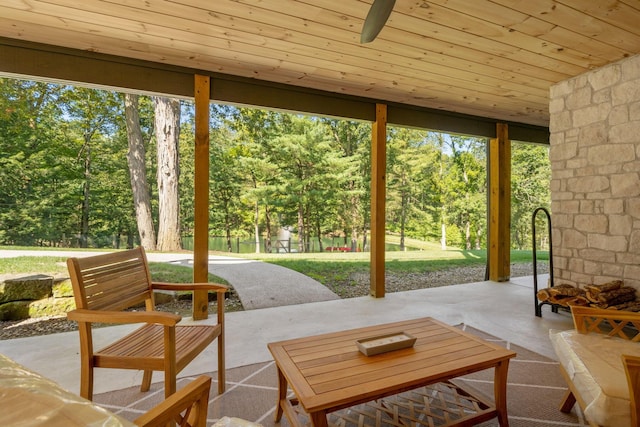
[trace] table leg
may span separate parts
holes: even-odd
[[[324,411],[317,411],[319,412],[310,413],[309,416],[313,427],[326,427],[328,426],[327,417],[327,413]]]
[[[278,384],[278,399],[276,407],[275,418],[275,422],[277,423],[281,420],[283,413],[284,405],[285,400],[286,402],[288,387],[288,383],[279,366],[277,366]]]
[[[507,387],[507,377],[508,373],[509,359],[499,362],[495,368],[494,379],[494,393],[495,403],[499,424],[502,427],[508,427],[509,425],[507,410],[507,401],[506,397]]]

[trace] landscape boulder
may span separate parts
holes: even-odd
[[[35,274],[37,275],[26,276],[7,279],[0,284],[0,303],[27,300],[37,300],[52,297],[53,277],[42,274]]]
[[[63,315],[75,307],[71,283],[68,278],[55,278],[51,276],[42,274],[4,277],[0,281],[0,321],[18,320],[48,316],[56,316]]]

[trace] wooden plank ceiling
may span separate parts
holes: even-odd
[[[176,65],[394,102],[548,127],[548,91],[552,84],[640,52],[640,0],[398,0],[385,27],[374,42],[360,45],[360,31],[372,0],[0,0],[0,36]]]

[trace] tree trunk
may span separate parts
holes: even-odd
[[[161,251],[172,251],[181,249],[180,223],[179,216],[179,195],[178,191],[179,177],[179,162],[178,145],[180,130],[180,100],[161,97],[154,97],[155,117],[155,128],[158,147],[157,162],[157,173],[159,204],[159,216],[157,249]]]
[[[233,251],[232,247],[231,234],[230,219],[229,208],[228,203],[225,209],[225,235],[226,239],[227,251],[231,253]]]
[[[317,238],[319,245],[319,252],[323,252],[324,251],[322,239],[321,225],[319,217],[317,220],[316,218],[316,226]]]
[[[366,227],[363,227],[363,237],[362,250],[363,252],[367,251],[367,243],[368,245],[367,236],[368,236],[367,229]]]
[[[357,226],[359,217],[359,200],[358,196],[354,195],[350,197],[351,213],[350,211],[351,218],[351,222],[352,226],[351,231],[351,250],[355,252],[358,250],[358,238],[359,238]],[[355,186],[353,181],[351,181],[350,186],[353,190]]]
[[[270,213],[267,205],[266,204],[265,209],[265,224],[266,229],[265,244],[265,248],[266,253],[271,253],[272,249],[272,241],[271,243],[272,235],[271,230]]]
[[[91,153],[89,139],[85,140],[84,176],[85,180],[83,186],[83,199],[81,211],[80,238],[79,246],[82,248],[88,248],[89,221],[90,199],[91,160]]]
[[[471,248],[471,224],[469,220],[467,220],[465,224],[465,234],[466,250],[470,250]]]
[[[255,222],[254,226],[255,230],[255,253],[260,253],[260,242],[259,221],[259,204],[257,200],[256,199],[255,206]]]
[[[441,223],[441,250],[447,250],[446,229],[446,208],[444,204],[440,207]],[[440,162],[439,169],[439,181],[442,182],[444,175],[444,139],[443,134],[438,134],[438,146],[440,151],[439,162]]]
[[[304,223],[303,208],[302,203],[299,203],[298,208],[298,252],[305,252],[305,241],[306,237]]]
[[[358,248],[358,231],[356,227],[354,226],[351,231],[351,250],[352,252],[356,252]]]
[[[146,164],[145,162],[146,152],[140,127],[139,112],[138,108],[139,102],[139,95],[125,94],[125,115],[128,140],[128,148],[127,157],[137,225],[141,246],[147,250],[156,250],[156,238],[153,220],[150,196],[146,173]]]
[[[406,221],[407,213],[408,197],[406,193],[406,187],[403,181],[403,186],[401,198],[401,207],[400,230],[400,251],[406,251],[405,241]]]

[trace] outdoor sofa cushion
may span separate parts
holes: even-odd
[[[588,420],[604,427],[627,427],[631,425],[630,412],[630,397],[628,385],[621,357],[622,354],[640,356],[640,344],[616,337],[610,337],[603,334],[582,334],[574,330],[558,331],[550,330],[551,341],[559,361],[586,404],[585,415]]]

